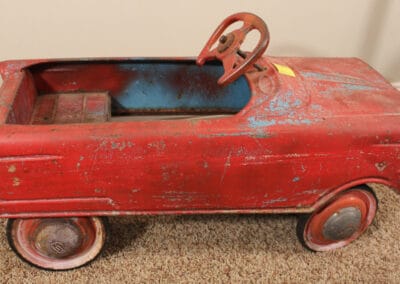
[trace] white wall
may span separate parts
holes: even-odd
[[[199,1],[169,0],[164,1],[146,0],[34,0],[0,0],[0,60],[29,58],[122,56],[192,56],[197,54],[211,33],[224,17],[239,11],[248,11],[259,15],[267,22],[271,33],[271,44],[266,53],[272,55],[305,56],[353,56],[360,57],[377,69],[390,81],[400,81],[400,0],[338,0],[334,1],[322,0],[272,0],[246,1],[232,0],[228,1],[206,0]]]

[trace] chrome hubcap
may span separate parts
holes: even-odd
[[[347,207],[341,209],[328,218],[323,227],[323,236],[327,239],[336,241],[343,240],[350,238],[355,232],[357,232],[361,224],[361,213],[359,209],[354,207]]]
[[[56,258],[64,258],[72,255],[77,252],[82,243],[82,238],[80,230],[75,226],[66,220],[61,221],[59,220],[49,220],[49,222],[46,222],[37,228],[34,240],[35,245],[40,253],[46,256]]]

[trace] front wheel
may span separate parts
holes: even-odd
[[[105,242],[106,236],[106,231],[105,224],[102,218],[96,217],[78,217],[74,218],[47,218],[25,219],[9,219],[7,226],[7,234],[10,245],[18,255],[24,260],[37,267],[50,270],[66,270],[76,268],[86,264],[95,258],[100,252]]]
[[[361,187],[346,191],[333,198],[329,203],[323,206],[310,215],[302,216],[299,221],[297,228],[298,236],[303,245],[314,251],[326,251],[344,247],[359,237],[372,222],[377,210],[377,200],[375,195],[370,189]]]

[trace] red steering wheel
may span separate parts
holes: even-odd
[[[197,63],[200,67],[207,61],[217,59],[223,63],[225,73],[218,79],[218,84],[225,85],[234,81],[247,71],[247,69],[254,64],[260,58],[267,48],[270,39],[268,29],[264,21],[256,15],[249,13],[238,13],[228,17],[219,25],[206,44],[197,58]],[[248,54],[240,51],[240,47],[248,33],[254,29],[258,30],[260,33],[259,41],[253,51]],[[243,26],[242,27],[229,33],[226,35],[221,36],[223,33],[229,26],[238,21],[243,21]],[[219,42],[217,47],[211,50],[211,48],[215,43],[219,38]]]

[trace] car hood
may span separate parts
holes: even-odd
[[[273,69],[258,81],[258,85],[263,93],[264,99],[263,104],[264,114],[268,116],[283,116],[299,120],[311,117],[349,116],[363,114],[400,114],[400,93],[376,71],[358,58],[294,58],[266,57],[263,63]]]

